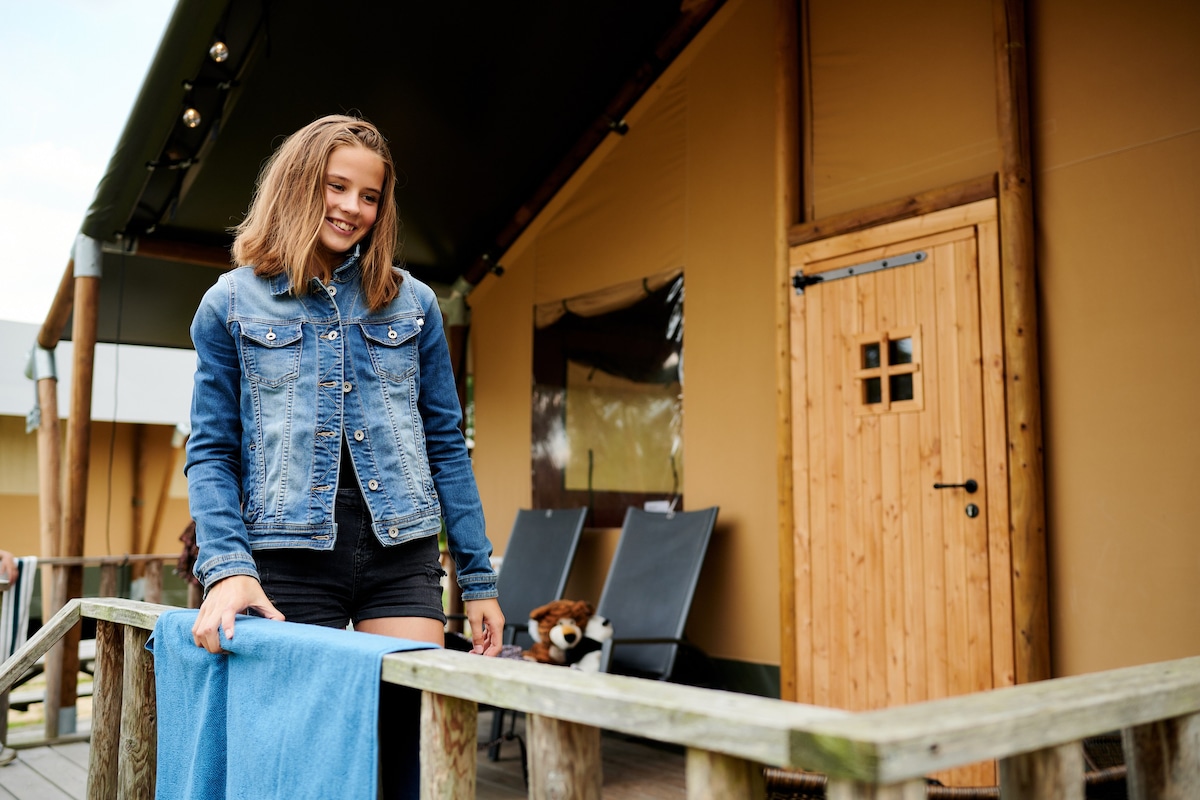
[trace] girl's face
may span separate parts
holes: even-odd
[[[379,155],[362,146],[342,146],[333,150],[329,158],[324,181],[325,215],[320,229],[318,253],[325,265],[331,269],[336,266],[340,255],[350,250],[368,234],[376,220],[385,178],[384,162]]]

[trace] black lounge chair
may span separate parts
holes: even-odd
[[[588,511],[587,507],[576,509],[522,509],[518,511],[500,568],[497,583],[500,605],[505,617],[504,643],[527,649],[532,643],[527,633],[530,613],[539,606],[563,596]],[[517,739],[521,746],[524,763],[524,745],[514,733],[515,712],[495,708],[490,739],[487,743],[489,759],[497,761],[502,741]],[[505,715],[512,715],[508,733],[503,732]]]
[[[651,512],[632,507],[627,510],[619,541],[595,612],[611,621],[614,637],[603,644],[600,671],[711,686],[715,683],[708,659],[684,638],[685,627],[717,516],[718,506],[694,511]],[[689,660],[681,676],[681,652],[698,658]]]

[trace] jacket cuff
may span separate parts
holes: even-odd
[[[490,588],[473,587],[469,590],[463,589],[461,599],[465,602],[467,601],[498,598],[498,592],[493,584]]]
[[[205,597],[214,584],[226,578],[238,575],[247,575],[260,581],[260,576],[252,557],[241,555],[217,557],[196,565],[194,574],[204,587]]]
[[[472,600],[491,599],[498,597],[498,591],[496,587],[497,575],[493,570],[486,573],[466,576],[458,575],[458,582],[462,593],[461,598],[464,602]]]

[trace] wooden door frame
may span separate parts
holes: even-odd
[[[990,197],[998,198],[1003,316],[1003,338],[1009,456],[1009,498],[1013,545],[1014,624],[1016,628],[1016,682],[1022,683],[1051,678],[1044,463],[1033,219],[1029,87],[1025,25],[1025,0],[992,0],[999,154],[998,173],[817,221],[812,204],[812,128],[808,33],[808,0],[776,0],[776,206],[777,210],[776,313],[778,437],[777,457],[779,529],[777,550],[781,573],[781,697],[792,700],[796,697],[794,549],[793,477],[793,426],[805,424],[792,413],[789,246]]]

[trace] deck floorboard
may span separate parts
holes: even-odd
[[[604,800],[673,800],[686,797],[684,753],[679,749],[605,732],[601,739]],[[16,761],[0,768],[0,800],[85,800],[88,756],[88,742],[69,743],[18,749]],[[514,741],[503,743],[499,761],[489,761],[486,750],[480,749],[477,770],[477,800],[519,800],[528,796],[522,775],[519,744]],[[490,733],[490,715],[480,714],[480,740]],[[524,721],[521,717],[515,728],[519,735],[524,735]]]

